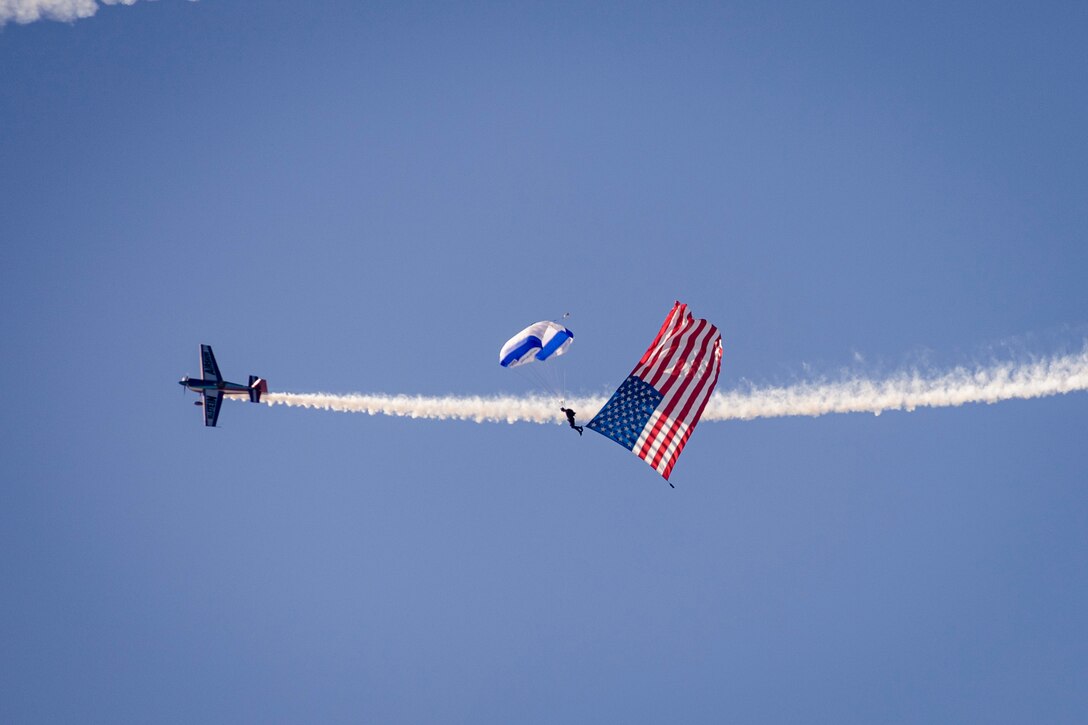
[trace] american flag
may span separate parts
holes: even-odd
[[[694,318],[686,305],[677,301],[654,340],[632,372],[587,426],[620,444],[644,460],[667,480],[678,457],[696,425],[716,384],[720,370],[722,351],[721,337],[717,328],[703,319]]]

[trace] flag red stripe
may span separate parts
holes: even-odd
[[[669,367],[673,367],[674,373],[659,387],[656,383],[652,383],[667,400],[670,390],[680,381],[685,381],[689,378],[684,373],[684,367],[691,361],[692,365],[688,373],[697,373],[698,367],[695,361],[705,355],[706,345],[706,337],[714,328],[705,320],[699,319],[685,335],[686,341],[681,352],[673,356],[669,362]],[[678,338],[677,347],[681,344]],[[698,346],[698,353],[694,352]]]
[[[692,315],[687,310],[687,306],[677,301],[661,327],[657,335],[640,360],[632,374],[642,378],[651,360],[656,358],[659,353],[658,348],[659,344],[673,334],[675,330],[683,326]]]
[[[667,316],[653,341],[644,353],[636,368],[640,365],[644,364],[650,359],[661,340],[666,336],[677,323],[677,319],[682,316],[682,310],[679,309],[679,302]]]
[[[717,332],[715,328],[704,320],[698,320],[687,340],[681,355],[674,355],[670,360],[673,364],[682,365],[691,362],[691,369],[687,375],[674,374],[659,391],[664,395],[658,407],[661,414],[655,421],[652,429],[637,454],[644,457],[655,452],[664,431],[672,430],[672,415],[675,408],[684,397],[690,387],[705,375],[707,352],[707,337]],[[693,348],[698,344],[700,348],[697,355],[693,355]],[[670,388],[679,381],[679,388],[674,391]]]
[[[661,402],[659,402],[657,410],[661,414],[655,418],[651,428],[643,439],[643,442],[636,452],[636,455],[645,458],[653,448],[663,427],[668,422],[666,417],[667,413],[666,409],[673,396],[666,395],[665,390],[659,389],[663,396]],[[667,382],[671,389],[673,383],[677,380],[678,376],[674,376]],[[657,389],[656,380],[649,382]],[[693,344],[695,338],[692,336],[688,341]],[[675,351],[673,357],[670,357],[670,361],[675,357]]]
[[[659,470],[663,459],[665,462],[665,470],[661,474],[667,479],[675,462],[702,415],[711,393],[715,386],[720,372],[721,350],[720,336],[715,336],[712,348],[711,368],[701,377],[698,388],[675,418],[671,429],[667,434],[668,439],[654,458],[650,465]],[[690,423],[674,443],[678,427],[690,421]]]
[[[662,343],[661,352],[657,357],[652,368],[642,378],[663,393],[665,392],[661,387],[667,380],[666,376],[675,376],[684,363],[686,352],[701,326],[702,321],[698,321],[688,318],[684,326]]]
[[[657,447],[647,446],[643,449],[644,454],[652,456],[646,460],[652,466],[657,468],[672,442],[680,425],[688,422],[688,415],[700,396],[707,394],[706,384],[712,376],[710,366],[713,362],[715,344],[720,337],[716,329],[709,323],[707,333],[714,333],[709,340],[704,339],[700,354],[693,364],[692,371],[683,380],[682,389],[672,396],[663,400],[659,409],[663,415],[656,423],[652,438]]]

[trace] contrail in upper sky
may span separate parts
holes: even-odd
[[[97,12],[99,5],[95,0],[0,0],[0,26],[12,20],[22,25],[42,19],[49,19],[68,22],[92,16]],[[114,5],[118,4],[133,5],[137,0],[99,0],[106,5]]]
[[[701,421],[745,420],[793,416],[817,416],[833,413],[881,413],[887,411],[911,411],[925,407],[954,407],[969,403],[992,403],[1016,399],[1028,399],[1088,390],[1088,347],[1078,354],[1039,359],[1029,363],[1006,363],[971,369],[959,368],[940,374],[901,373],[882,379],[853,378],[845,381],[802,383],[784,387],[754,387],[715,393],[708,402]],[[484,422],[565,423],[565,419],[552,398],[503,396],[493,397],[444,396],[436,397],[397,395],[268,393],[262,399],[270,405],[281,405],[416,418]],[[605,397],[569,398],[565,401],[585,420],[605,405]]]

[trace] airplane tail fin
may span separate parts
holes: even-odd
[[[259,403],[262,393],[267,393],[268,390],[266,381],[259,377],[250,375],[249,380],[249,392],[250,402]]]

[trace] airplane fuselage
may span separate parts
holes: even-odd
[[[217,391],[221,394],[232,395],[230,394],[246,395],[250,395],[250,387],[232,382],[203,379],[195,379],[186,377],[179,381],[179,384],[184,386],[190,390],[202,394],[213,391]]]

